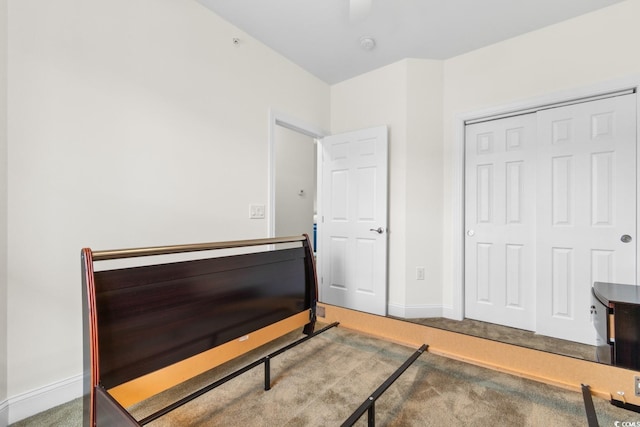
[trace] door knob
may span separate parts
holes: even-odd
[[[628,243],[632,241],[632,237],[629,235],[626,234],[622,236],[620,240],[624,243]]]
[[[373,229],[373,228],[368,231],[378,232],[376,233],[381,234],[384,232],[384,229],[381,227],[376,228],[378,229]]]
[[[475,231],[471,229],[467,231],[467,235],[470,236],[470,237],[475,235]]]

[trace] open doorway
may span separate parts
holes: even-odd
[[[284,114],[271,110],[270,115],[269,144],[269,187],[268,232],[270,237],[293,235],[308,234],[314,243],[315,216],[318,211],[318,204],[317,199],[319,184],[317,177],[317,167],[318,163],[317,152],[318,145],[317,140],[325,137],[325,132],[316,127]],[[314,251],[320,246],[314,244]]]
[[[329,136],[311,127],[272,112],[270,124],[269,155],[269,233],[270,237],[307,233],[313,238],[314,213],[317,219],[316,261],[319,285],[319,300],[331,304],[382,315],[386,314],[387,298],[387,198],[388,130],[386,125]]]
[[[311,237],[315,252],[317,246],[315,242],[315,233],[317,214],[317,184],[316,180],[317,172],[316,139],[280,125],[276,125],[274,131],[274,200],[275,204],[274,231],[274,237],[289,236],[307,234]]]

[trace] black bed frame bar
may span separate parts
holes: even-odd
[[[590,385],[581,384],[581,389],[582,391],[586,414],[588,423],[588,427],[599,427],[597,416],[591,394]]]
[[[194,392],[170,405],[138,421],[139,426],[145,425],[161,417],[187,403],[220,386],[246,372],[264,363],[265,370],[264,379],[264,390],[268,391],[271,387],[270,362],[271,359],[327,330],[339,325],[339,322],[335,322],[327,326],[281,348],[260,359],[255,361],[200,389]]]
[[[413,364],[417,359],[428,347],[428,345],[424,344],[405,361],[403,365],[396,370],[383,384],[376,389],[346,421],[342,425],[342,427],[349,427],[354,425],[361,417],[366,412],[368,412],[368,427],[375,427],[375,402],[404,372],[407,368]]]

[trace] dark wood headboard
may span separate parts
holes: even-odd
[[[314,330],[317,286],[313,252],[307,235],[294,237],[107,251],[82,250],[85,419],[89,419],[89,425],[95,425],[95,391],[97,386],[107,390],[244,336],[267,326],[304,312],[310,313],[303,331],[308,334]],[[100,261],[181,253],[192,253],[199,251],[215,251],[207,258],[97,271],[93,269]],[[220,249],[255,247],[260,248],[250,252],[234,255],[216,256]]]

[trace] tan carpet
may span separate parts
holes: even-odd
[[[444,318],[416,318],[414,319],[399,319],[436,328],[506,343],[586,360],[596,362],[596,347],[575,342],[539,335],[533,332],[466,318],[461,321]]]
[[[272,362],[272,391],[262,390],[264,370],[259,367],[233,380],[149,425],[162,426],[338,426],[392,373],[416,350],[336,327],[277,357]],[[376,426],[587,426],[587,421],[581,394],[564,390],[425,353],[387,391],[376,403]],[[297,331],[263,348],[130,408],[138,419],[204,385],[300,336]],[[76,401],[21,422],[15,426],[80,426],[80,408]],[[640,421],[640,414],[615,407],[597,397],[594,402],[601,426],[614,426],[615,421]],[[60,414],[63,409],[67,418],[61,421]],[[366,425],[366,415],[357,424]]]
[[[196,426],[338,426],[391,374],[416,350],[379,340],[338,327],[326,332],[272,360],[272,391],[262,391],[263,369],[257,368],[151,424],[157,426],[191,425]],[[581,394],[564,390],[425,353],[400,378],[376,403],[376,424],[383,426],[431,426],[462,425],[491,426],[497,424],[524,426],[586,426],[586,416]],[[226,366],[132,408],[132,412],[140,419],[156,406],[161,406],[197,387],[222,376],[232,366]],[[640,420],[639,414],[614,407],[607,402],[597,399],[595,403],[601,425],[613,425],[614,420]],[[254,353],[233,365],[254,361],[258,355]],[[359,424],[366,425],[366,414]],[[272,348],[260,352],[266,355]]]

